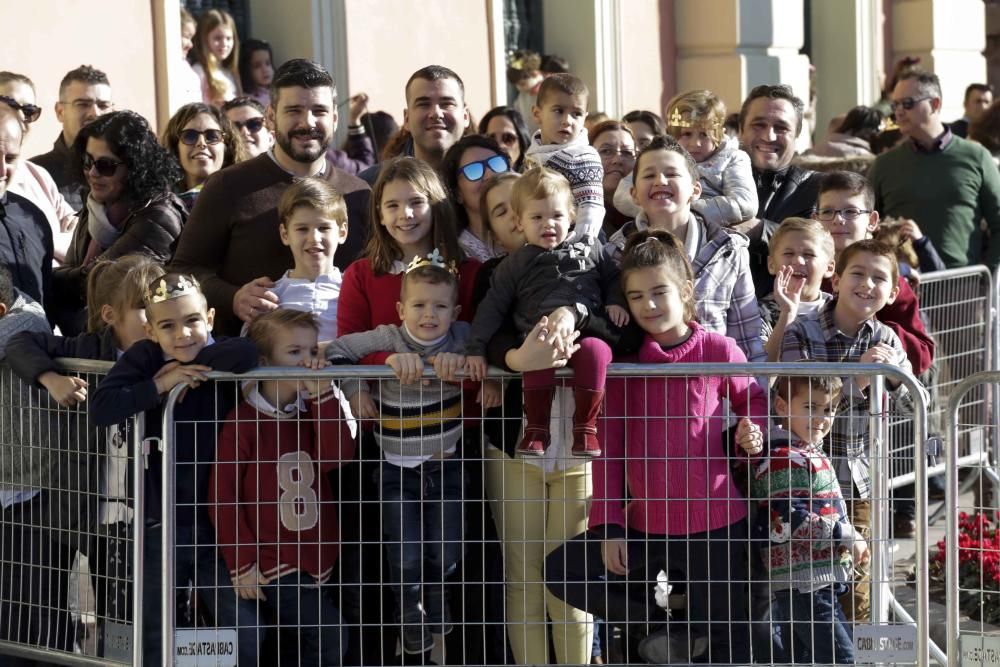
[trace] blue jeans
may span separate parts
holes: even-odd
[[[239,662],[243,665],[257,665],[258,628],[257,613],[253,602],[241,600],[235,593],[227,567],[215,547],[214,531],[210,527],[199,530],[191,526],[177,526],[174,561],[176,591],[169,592],[172,596],[192,585],[200,603],[214,619],[218,627],[234,627],[238,629]],[[143,665],[161,665],[162,637],[161,633],[163,581],[161,574],[162,552],[162,525],[146,527],[143,566]],[[177,626],[181,626],[181,619],[177,619]]]
[[[441,623],[444,612],[444,580],[455,571],[462,556],[464,476],[461,461],[457,458],[428,460],[416,468],[403,468],[383,461],[379,473],[384,535],[390,580],[396,597],[400,618],[404,622],[421,623],[420,602],[431,624]]]
[[[261,588],[267,601],[260,602],[262,616],[276,619],[275,631],[283,629],[297,631],[297,643],[293,650],[299,665],[340,665],[348,642],[342,636],[341,616],[333,600],[311,575],[301,572],[294,572],[283,576]],[[258,637],[258,647],[264,636],[263,631]],[[250,664],[256,664],[256,658]]]
[[[780,642],[776,642],[775,653],[775,662],[793,663],[854,663],[852,637],[837,595],[836,586],[832,585],[815,591],[801,593],[793,590],[782,590],[775,593],[772,617],[780,633]]]

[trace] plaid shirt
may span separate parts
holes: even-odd
[[[696,317],[700,325],[707,331],[723,334],[735,340],[750,362],[764,362],[767,357],[761,337],[762,326],[754,287],[749,268],[748,239],[742,234],[705,221],[699,216],[692,213],[688,223],[698,225],[698,246],[696,251],[686,248],[689,255],[693,255],[692,267],[695,279]],[[619,263],[627,239],[631,234],[648,229],[649,225],[643,212],[635,220],[627,223],[612,236],[605,247],[609,254]]]
[[[865,351],[880,341],[896,351],[895,365],[910,373],[911,367],[899,339],[889,327],[873,318],[863,323],[856,335],[850,336],[839,330],[834,322],[833,314],[837,301],[833,299],[812,315],[799,317],[786,328],[781,349],[781,361],[814,360],[824,362],[858,362]],[[868,443],[870,408],[867,394],[858,387],[853,377],[845,377],[832,429],[827,438],[827,448],[834,464],[844,497],[868,498],[870,494],[870,463],[868,457]],[[905,386],[901,385],[889,392],[899,408],[905,411],[912,409]]]

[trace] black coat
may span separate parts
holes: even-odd
[[[207,482],[210,466],[215,462],[215,445],[223,420],[240,398],[239,386],[231,382],[209,382],[189,391],[175,409],[176,483],[177,523],[181,526],[207,525]],[[156,388],[154,377],[165,364],[163,352],[156,342],[145,340],[136,343],[123,354],[92,395],[90,405],[92,421],[99,426],[108,426],[125,421],[135,415],[146,412],[146,437],[161,435],[161,397]],[[257,366],[259,354],[253,342],[245,338],[218,338],[214,344],[205,346],[191,363],[205,365],[219,371],[243,373]],[[162,458],[157,450],[150,454],[147,472],[145,497],[147,520],[159,521],[161,514]]]
[[[783,172],[762,172],[754,168],[753,174],[758,187],[758,224],[746,233],[750,241],[749,250],[750,267],[757,297],[761,298],[773,292],[773,278],[767,270],[768,246],[771,236],[784,219],[790,217],[810,217],[816,205],[818,193],[818,185],[822,174],[796,166],[791,166]],[[773,190],[767,185],[772,174],[777,187]]]
[[[48,306],[46,299],[51,298],[52,265],[54,251],[52,230],[43,212],[35,205],[24,197],[8,192],[0,200],[0,263],[10,271],[14,285],[19,291]]]

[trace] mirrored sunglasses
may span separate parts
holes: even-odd
[[[486,159],[469,163],[461,167],[460,170],[467,180],[471,182],[476,182],[483,178],[487,167],[495,174],[506,173],[510,168],[508,160],[505,156],[499,155],[495,155]]]

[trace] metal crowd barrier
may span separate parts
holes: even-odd
[[[939,452],[945,429],[944,425],[948,402],[955,388],[962,379],[972,374],[993,369],[997,356],[995,342],[995,304],[998,297],[989,268],[982,266],[971,266],[923,274],[917,289],[921,314],[925,327],[935,342],[934,362],[930,370],[920,377],[929,392],[928,416],[929,436],[927,451],[934,462],[928,469],[928,475],[944,475],[945,466]],[[990,442],[987,438],[992,399],[984,389],[977,389],[964,398],[962,406],[963,424],[960,433],[960,452],[959,465],[975,468],[989,458]],[[890,439],[894,462],[891,485],[894,489],[913,482],[913,452],[916,440],[908,420],[898,420],[890,424]],[[932,524],[943,511],[944,505],[931,518]],[[967,484],[975,483],[975,478],[968,478]]]
[[[746,639],[755,664],[774,664],[776,640],[794,652],[809,644],[797,634],[803,627],[770,618],[771,600],[789,586],[787,580],[770,576],[752,554],[761,548],[761,535],[738,529],[760,519],[734,520],[730,538],[702,543],[629,534],[629,558],[644,564],[615,577],[599,562],[600,534],[564,542],[586,527],[587,495],[600,480],[591,461],[572,460],[558,443],[536,467],[482,444],[491,433],[502,449],[521,422],[521,404],[509,405],[495,418],[501,428],[511,421],[514,429],[503,436],[471,412],[461,414],[468,428],[456,457],[407,475],[403,458],[387,464],[369,435],[361,435],[358,453],[351,460],[309,459],[299,454],[301,434],[351,426],[346,415],[290,418],[313,429],[283,436],[294,454],[280,450],[258,461],[254,444],[270,421],[250,411],[224,422],[219,444],[245,465],[233,480],[233,463],[217,464],[208,496],[184,504],[191,491],[175,484],[175,474],[188,476],[213,458],[197,449],[216,446],[179,417],[183,387],[175,387],[164,404],[162,552],[173,555],[196,549],[200,560],[180,572],[166,558],[163,565],[162,664],[248,664],[247,651],[260,661],[312,665],[303,658],[331,647],[347,653],[344,664],[514,664],[515,657],[524,662],[548,662],[550,644],[561,663],[589,664],[595,628],[609,664],[700,661],[710,649],[713,663],[750,663],[735,647]],[[682,401],[695,396],[708,378],[835,375],[839,377],[871,376],[870,414],[852,415],[847,428],[867,430],[871,465],[870,554],[871,619],[852,623],[855,662],[926,665],[946,658],[929,640],[926,457],[913,453],[917,524],[912,579],[894,563],[891,533],[891,465],[887,424],[897,416],[884,382],[909,389],[915,442],[926,439],[927,402],[918,381],[897,369],[883,365],[798,363],[792,364],[615,365],[609,368],[609,383],[626,378],[633,388],[625,395],[626,443],[651,426],[644,409],[647,382],[688,380]],[[245,542],[239,535],[260,534],[266,514],[289,530],[332,529],[309,485],[329,468],[330,490],[322,492],[340,515],[339,560],[328,582],[316,590],[316,568],[307,573],[260,562],[283,547],[306,568],[310,557],[324,568],[331,562],[314,541],[302,543],[271,534],[264,545]],[[257,382],[275,380],[345,385],[360,380],[386,384],[393,376],[388,368],[342,366],[324,370],[261,369],[242,375],[211,373],[223,396],[234,398]],[[241,582],[241,593],[267,597],[267,604],[237,596],[232,575],[254,560],[272,576]],[[719,520],[759,510],[761,497],[732,495]],[[205,512],[214,532],[178,528],[174,512]],[[684,479],[668,478],[664,493],[683,485],[689,514],[705,501]],[[721,410],[700,420],[708,435],[720,436],[733,422]],[[564,443],[571,429],[560,397],[554,410],[554,441]],[[626,511],[655,511],[666,495],[633,495]],[[424,429],[423,416],[401,414],[383,429]],[[904,587],[912,587],[913,617],[893,601]],[[687,469],[714,464],[711,457],[689,452],[682,460]],[[248,472],[257,463],[278,466],[277,482]],[[444,399],[444,387],[427,383],[419,402]],[[528,537],[526,525],[540,522],[548,511],[548,532]],[[646,479],[661,460],[649,456],[633,481]],[[729,474],[737,484],[751,481],[749,468],[736,465]],[[524,492],[530,474],[544,480],[547,490]],[[431,497],[413,522],[408,515],[421,494]],[[833,632],[832,624],[817,623],[813,640]],[[414,655],[402,656],[401,631],[408,636]],[[730,405],[740,405],[748,397],[726,390]],[[696,574],[728,562],[724,575]],[[671,422],[670,433],[677,438],[689,424]],[[591,611],[602,610],[596,617],[563,602],[563,598]],[[730,618],[702,614],[727,608]],[[333,436],[321,431],[319,448]],[[772,417],[769,399],[763,416]],[[515,376],[495,376],[509,383]]]
[[[141,646],[142,588],[142,534],[143,498],[138,481],[142,479],[141,441],[143,429],[141,416],[113,428],[98,428],[89,421],[86,402],[71,408],[58,406],[46,392],[19,380],[6,365],[0,365],[0,610],[0,654],[66,665],[134,665],[135,647]],[[112,364],[80,360],[59,360],[63,372],[86,379],[91,393]]]
[[[995,531],[996,522],[1000,516],[996,509],[996,494],[1000,484],[995,463],[985,458],[981,463],[977,485],[970,494],[960,486],[960,456],[961,432],[967,425],[962,420],[961,408],[965,394],[988,387],[996,391],[1000,386],[1000,371],[990,371],[971,375],[956,385],[948,406],[947,474],[946,489],[948,511],[945,531],[944,570],[946,582],[947,628],[947,649],[950,667],[969,664],[986,664],[994,662],[1000,647],[1000,573],[997,567],[1000,556],[1000,539]],[[995,435],[999,427],[995,419],[987,425],[991,435]]]

